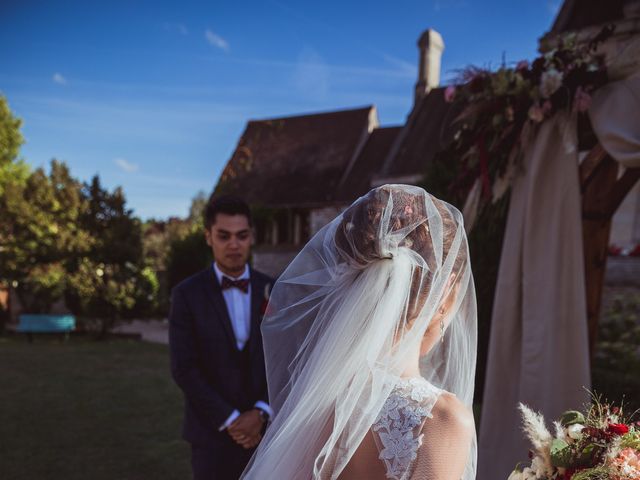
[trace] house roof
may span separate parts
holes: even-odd
[[[402,128],[400,125],[392,127],[376,128],[369,136],[366,143],[352,165],[343,174],[340,185],[335,195],[335,199],[347,202],[351,202],[363,195],[371,188],[371,182],[375,174],[381,170],[386,157]]]
[[[345,171],[355,160],[365,144],[370,133],[377,125],[377,113],[374,105],[363,108],[270,119],[249,121],[231,158],[224,169],[215,191],[219,193],[231,193],[241,196],[249,203],[267,206],[310,206],[331,203]]]
[[[448,144],[453,134],[451,124],[459,112],[451,103],[447,103],[444,98],[444,86],[432,90],[415,106],[408,119],[395,141],[387,156],[378,176],[380,178],[409,178],[421,175],[425,172],[427,163]]]
[[[605,2],[601,0],[565,0],[557,15],[553,25],[549,33],[553,35],[570,31],[577,31],[589,27],[616,21],[624,18],[624,0],[608,0]]]

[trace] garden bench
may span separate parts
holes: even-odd
[[[27,334],[30,343],[33,341],[33,334],[38,333],[63,333],[66,341],[69,336],[69,332],[75,329],[75,317],[72,315],[53,315],[31,314],[23,314],[19,316],[19,322],[16,331]]]

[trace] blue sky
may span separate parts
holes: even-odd
[[[46,166],[52,157],[66,161],[76,177],[86,181],[97,172],[107,187],[123,186],[130,206],[141,218],[186,216],[191,198],[200,190],[211,191],[237,142],[247,120],[376,104],[382,125],[402,124],[410,108],[417,71],[417,38],[425,28],[434,28],[442,34],[446,46],[442,61],[443,82],[454,77],[456,70],[469,65],[498,66],[504,57],[508,63],[535,56],[538,38],[549,29],[560,5],[560,0],[404,0],[371,2],[336,0],[294,2],[290,0],[182,2],[157,1],[60,1],[1,0],[0,5],[0,92],[8,98],[12,110],[24,120],[23,132],[27,141],[21,154],[32,166]]]

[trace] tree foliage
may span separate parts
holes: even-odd
[[[140,220],[134,217],[132,211],[126,207],[126,200],[121,187],[111,192],[102,187],[99,177],[95,176],[90,183],[84,185],[81,192],[87,204],[79,219],[79,226],[94,240],[85,255],[71,259],[69,267],[69,284],[67,290],[67,303],[80,317],[97,319],[100,332],[106,334],[119,320],[138,316],[143,316],[154,311],[158,289],[158,283],[154,271],[146,266],[143,254],[142,227]]]
[[[27,177],[25,182],[8,182],[0,199],[0,208],[3,218],[3,226],[1,235],[0,262],[3,266],[0,276],[0,281],[13,285],[24,308],[33,313],[47,312],[65,289],[66,276],[65,272],[70,259],[83,255],[88,252],[94,240],[80,225],[79,219],[86,206],[81,190],[81,186],[70,174],[68,166],[53,159],[49,175],[42,169],[37,169]]]
[[[13,115],[4,96],[0,95],[0,195],[3,195],[5,185],[9,183],[24,183],[29,173],[29,168],[25,162],[18,158],[20,147],[24,143],[24,139],[20,131],[22,121]]]
[[[167,260],[167,281],[169,290],[179,282],[205,268],[210,265],[213,259],[211,248],[207,245],[203,231],[198,228],[194,228],[187,236],[175,240],[171,243]]]

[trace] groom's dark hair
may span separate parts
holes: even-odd
[[[245,215],[251,227],[252,224],[252,220],[250,208],[245,201],[238,197],[230,195],[224,195],[216,197],[213,194],[209,199],[204,212],[204,224],[206,229],[209,230],[215,223],[217,214],[221,213],[229,215]]]

